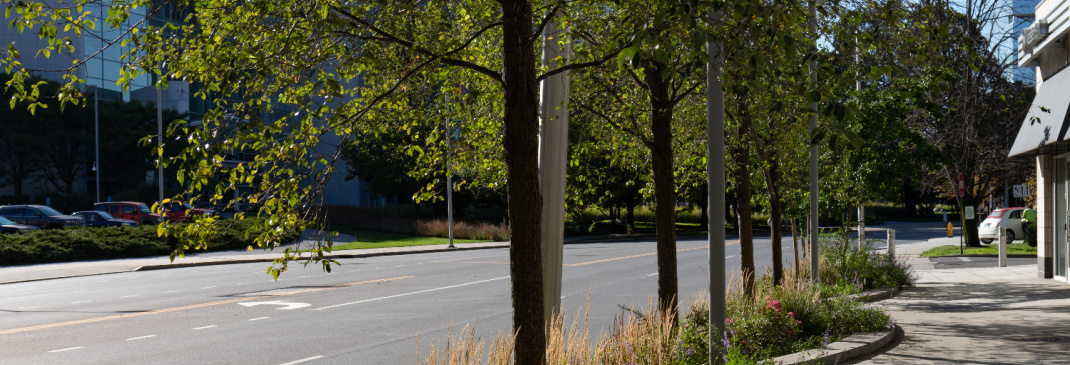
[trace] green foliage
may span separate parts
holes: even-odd
[[[863,290],[878,288],[890,288],[913,287],[916,280],[915,275],[903,259],[872,251],[868,247],[859,248],[857,242],[851,242],[846,231],[840,230],[829,234],[822,234],[820,238],[821,265],[819,274],[822,282],[831,285],[856,286]]]
[[[85,227],[35,231],[25,235],[0,235],[0,265],[26,264],[155,256],[164,256],[174,251],[174,245],[168,245],[165,240],[157,236],[155,226],[141,226],[139,227],[103,227],[99,228]],[[204,243],[205,250],[216,251],[248,248],[255,245],[254,239],[260,226],[254,218],[244,220],[229,220],[217,226],[217,230],[213,232],[211,241]],[[296,240],[298,235],[290,234],[283,237],[289,242]]]

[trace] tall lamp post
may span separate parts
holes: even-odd
[[[100,187],[101,183],[100,174],[100,170],[99,137],[99,86],[94,86],[95,93],[94,94],[94,123],[95,145],[95,158],[92,169],[95,172],[96,202],[101,202],[100,193]]]
[[[456,248],[454,244],[454,230],[453,217],[452,194],[452,170],[450,165],[450,161],[452,132],[449,125],[449,96],[447,92],[445,96],[446,109],[445,128],[445,137],[447,146],[446,155],[446,185],[448,220],[448,228],[449,244],[448,248]]]

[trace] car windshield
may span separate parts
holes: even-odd
[[[37,208],[41,213],[47,216],[54,216],[63,215],[63,214],[49,207],[41,207]]]
[[[0,224],[6,225],[13,224],[15,223],[3,217],[0,217]]]
[[[999,218],[1003,215],[1004,211],[1000,210],[997,210],[990,213],[987,218]]]
[[[114,219],[114,216],[113,216],[106,212],[96,212],[99,216],[105,219]]]
[[[143,204],[138,204],[137,206],[138,210],[142,213],[148,214],[151,213],[151,210],[147,205]]]

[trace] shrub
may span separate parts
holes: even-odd
[[[842,230],[822,235],[820,239],[821,251],[821,259],[819,275],[821,282],[828,284],[847,285],[859,286],[863,290],[886,287],[912,287],[917,279],[903,258],[898,258],[870,250],[868,244],[861,247],[855,242],[850,241],[846,231]]]
[[[167,255],[175,249],[157,235],[155,226],[142,226],[140,227],[70,227],[62,229],[36,231],[21,235],[0,235],[0,265],[10,265],[89,260],[125,258]],[[243,249],[252,245],[257,232],[254,218],[243,220],[226,220],[219,222],[212,240],[208,244],[208,250],[214,251],[233,249]],[[297,240],[300,232],[292,232],[286,236],[287,241]]]

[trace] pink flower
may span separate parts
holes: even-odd
[[[782,303],[778,301],[773,299],[769,299],[765,308],[774,310],[775,312],[779,312],[782,308]]]
[[[730,324],[733,323],[733,320],[729,318],[725,318],[725,322],[726,324]]]

